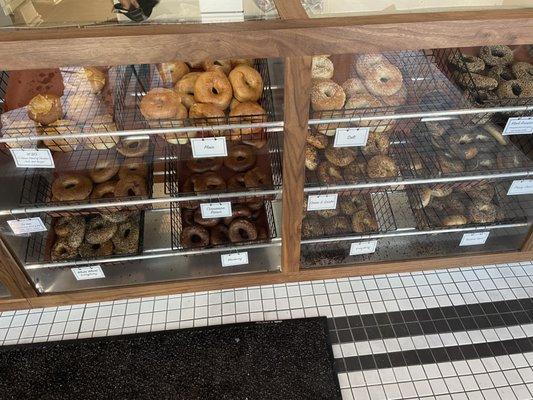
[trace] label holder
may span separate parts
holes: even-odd
[[[509,118],[503,131],[502,135],[506,136],[513,135],[529,135],[533,134],[533,117],[513,117]]]
[[[237,252],[239,253],[234,253],[222,254],[221,257],[221,263],[224,268],[228,267],[244,265],[248,265],[249,263],[249,259],[248,252]]]
[[[54,160],[50,149],[33,149],[15,148],[11,148],[10,152],[12,156],[16,167],[19,168],[48,168],[52,169],[55,168]]]
[[[367,143],[370,131],[370,128],[366,127],[362,128],[358,127],[356,128],[337,128],[336,130],[334,142],[334,147],[338,148],[341,147],[363,147],[367,145]]]
[[[200,207],[202,218],[206,219],[213,218],[222,218],[231,217],[233,212],[232,210],[232,206],[231,202],[218,202],[214,203],[201,203]]]
[[[337,208],[338,198],[338,192],[333,194],[309,195],[307,201],[307,211],[315,211],[332,210]]]
[[[192,153],[194,158],[203,158],[220,157],[224,157],[228,156],[227,142],[225,137],[211,137],[207,138],[190,138]]]

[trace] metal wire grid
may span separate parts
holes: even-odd
[[[56,236],[54,232],[54,224],[57,219],[50,214],[45,213],[40,215],[40,217],[47,228],[46,232],[33,233],[28,237],[25,256],[25,263],[29,264],[55,262],[51,260],[51,252]],[[139,241],[137,251],[132,253],[114,254],[106,256],[104,258],[122,257],[126,256],[139,255],[143,253],[144,243],[144,211],[138,212],[139,228]],[[82,256],[78,255],[73,259],[60,261],[69,261],[82,260]],[[86,221],[88,221],[98,214],[85,215]],[[98,258],[90,258],[84,257],[83,260],[94,260]]]
[[[402,177],[400,170],[397,176],[381,178],[370,178],[366,171],[366,167],[371,159],[378,154],[365,154],[363,151],[364,147],[358,149],[352,148],[355,152],[355,161],[344,167],[337,167],[341,172],[341,179],[335,179],[335,182],[326,181],[319,175],[319,167],[312,170],[306,169],[306,187],[321,187],[327,190],[331,186],[345,185],[357,183],[370,183],[396,181],[401,181]],[[397,166],[401,165],[401,161],[398,157],[402,154],[397,151],[397,147],[405,145],[406,141],[401,130],[395,129],[388,134],[390,142],[390,146],[387,155],[393,159]],[[317,162],[318,165],[327,161],[325,154],[325,150],[317,150],[318,157]],[[393,125],[395,121],[379,121],[381,126]],[[328,148],[333,148],[333,138],[329,138]]]
[[[533,160],[533,138],[530,136],[525,136],[519,135],[517,136],[511,136],[511,140],[527,157],[531,160]]]
[[[459,49],[455,48],[448,48],[446,49],[432,50],[433,55],[436,63],[440,69],[451,81],[455,82],[464,89],[464,96],[473,104],[483,107],[529,106],[533,105],[533,97],[507,98],[501,98],[495,99],[488,95],[487,91],[482,89],[475,84],[471,73],[466,67],[466,62]],[[457,58],[463,62],[465,73],[463,82],[458,82],[457,78],[454,73],[457,72],[456,68],[450,64],[449,59]]]
[[[435,57],[432,51],[403,51],[381,53],[388,61],[399,68],[402,73],[406,92],[406,103],[400,106],[385,106],[377,108],[332,110],[322,111],[311,111],[312,119],[352,118],[365,117],[379,115],[392,115],[402,113],[440,111],[459,108],[468,105],[460,91],[439,69],[434,63]],[[315,126],[321,131],[333,131],[337,128],[343,128],[358,125],[355,123],[326,123]],[[350,68],[350,77],[358,77],[354,61]]]
[[[223,248],[229,245],[236,246],[243,246],[253,244],[266,243],[278,236],[277,234],[276,227],[272,205],[270,201],[265,201],[261,212],[264,216],[266,220],[267,235],[267,239],[259,239],[252,241],[246,241],[235,243],[227,242],[229,243],[218,245],[211,245],[203,247],[194,247],[199,249],[218,248]],[[184,227],[188,226],[181,214],[185,211],[179,204],[175,202],[170,204],[171,230],[171,245],[173,250],[188,250],[189,248],[185,247],[182,242],[181,235]],[[232,205],[236,204],[231,198],[226,201],[232,201]],[[256,220],[261,220],[261,214]]]
[[[179,120],[146,120],[140,112],[139,107],[143,96],[151,89],[165,86],[162,81],[155,65],[134,65],[132,73],[138,88],[133,93],[137,106],[133,109],[128,108],[124,114],[124,129],[151,129],[194,127],[208,127],[214,125],[239,124],[245,124],[265,122],[272,122],[275,118],[275,114],[272,90],[267,60],[259,59],[254,61],[254,66],[262,77],[264,87],[262,95],[258,102],[265,111],[265,115],[231,117],[227,115],[223,117],[203,118],[190,118]],[[216,131],[212,130],[202,131],[183,132],[175,134],[169,133],[164,134],[162,139],[170,140],[174,142],[179,139],[200,138],[218,136],[224,136],[234,139],[240,139],[252,141],[259,140],[265,140],[268,136],[264,128],[251,128],[239,129],[235,128],[230,131]]]
[[[417,229],[422,230],[451,227],[459,227],[464,228],[490,225],[493,226],[518,223],[527,223],[529,214],[532,209],[530,198],[526,199],[521,196],[508,196],[507,192],[512,182],[500,181],[481,180],[459,183],[452,185],[443,184],[433,185],[432,189],[452,190],[451,195],[440,198],[432,196],[429,204],[424,208],[422,201],[420,187],[407,187],[406,189],[411,209],[416,219]],[[487,189],[494,189],[494,194],[490,202],[495,206],[494,222],[477,222],[472,219],[471,210],[477,210],[474,205],[477,202],[486,203],[481,197],[481,192]],[[467,218],[467,223],[460,225],[446,225],[446,218],[455,215],[461,215]],[[453,198],[463,204],[459,209],[456,204],[449,200]]]
[[[223,193],[219,191],[207,192],[187,192],[183,190],[183,184],[185,183],[180,181],[180,164],[193,158],[190,145],[182,146],[166,146],[165,150],[166,154],[165,165],[165,193],[176,197],[185,196],[193,196],[199,194],[205,195],[210,193],[215,199],[217,194]],[[247,188],[242,190],[250,193],[243,200],[252,201],[257,201],[261,198],[253,194],[256,190],[273,190],[282,188],[282,149],[280,145],[279,135],[273,132],[267,136],[267,154],[260,155],[268,158],[268,169],[264,168],[264,172],[270,172],[271,176],[271,184],[265,187]],[[270,200],[272,196],[261,196],[266,200]],[[226,189],[225,193],[230,193],[233,191]],[[231,143],[239,143],[237,140]]]
[[[27,106],[4,113],[4,125],[1,129],[2,136],[6,137],[29,136],[43,136],[43,143],[55,152],[71,152],[77,149],[85,148],[90,149],[112,149],[119,140],[118,137],[108,136],[95,136],[88,138],[69,137],[69,135],[84,133],[107,133],[117,131],[117,126],[113,119],[115,115],[123,115],[115,112],[115,106],[120,111],[124,100],[120,96],[123,92],[124,79],[126,75],[127,66],[111,67],[107,73],[108,82],[100,94],[94,94],[82,67],[76,67],[60,68],[64,85],[64,89],[61,100],[64,116],[60,122],[45,127],[30,120],[27,115]],[[7,154],[9,147],[17,147],[26,146],[37,147],[39,142],[14,144],[0,146],[0,150]],[[63,135],[66,139],[44,139],[48,135]]]
[[[308,218],[318,220],[323,227],[327,227],[333,232],[320,235],[303,235],[303,239],[312,239],[319,238],[323,239],[332,238],[353,234],[367,235],[397,231],[397,226],[395,216],[392,209],[388,190],[373,190],[372,192],[366,188],[365,190],[357,190],[336,192],[339,194],[337,204],[338,216],[346,217],[351,227],[351,216],[343,213],[340,207],[341,202],[346,199],[350,199],[354,197],[363,197],[367,205],[367,210],[377,223],[378,228],[375,230],[370,230],[363,232],[356,232],[352,229],[346,230],[338,227],[334,228],[330,225],[335,223],[335,216],[331,217],[321,216],[321,211],[308,211],[304,210],[304,219]]]
[[[479,173],[488,176],[492,174],[528,171],[532,169],[533,163],[510,141],[502,136],[502,139],[507,141],[507,145],[502,145],[485,129],[502,131],[492,124],[473,125],[462,119],[445,121],[431,122],[433,126],[444,131],[441,136],[431,135],[432,130],[427,123],[421,122],[415,124],[409,133],[402,133],[399,145],[393,147],[394,154],[404,177],[422,178],[453,177],[462,176],[466,173],[472,174]],[[453,143],[451,138],[457,138],[466,133],[471,136],[479,134],[483,141],[478,139],[469,143],[461,144]],[[460,167],[461,171],[454,172],[445,166],[451,162]],[[478,153],[473,157],[467,160],[465,158],[466,152],[474,150]]]
[[[96,165],[96,161],[103,160],[112,161],[113,166],[122,165],[126,158],[113,150],[111,151],[97,151],[93,152],[81,151],[72,152],[75,154],[79,154],[79,158],[74,157],[70,154],[64,154],[65,158],[58,166],[57,170],[26,169],[23,181],[21,194],[19,202],[21,206],[26,206],[30,205],[36,207],[67,205],[96,204],[109,202],[109,198],[92,199],[90,198],[78,201],[67,201],[61,202],[52,198],[52,185],[58,174],[56,170],[63,172],[85,172],[93,168],[87,168]],[[123,201],[147,199],[152,198],[153,192],[154,167],[153,160],[154,145],[150,144],[149,151],[143,158],[144,163],[147,167],[147,174],[146,178],[147,192],[146,196],[116,197],[113,199],[118,202]],[[127,207],[133,210],[142,210],[152,207],[149,205],[136,205]],[[71,215],[77,213],[70,211],[58,211],[53,215]],[[109,211],[121,211],[123,207],[104,207]]]

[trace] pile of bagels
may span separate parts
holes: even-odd
[[[187,63],[180,61],[157,64],[157,70],[163,87],[156,87],[148,91],[143,97],[140,103],[140,110],[150,127],[156,128],[183,127],[188,118],[194,126],[219,125],[230,123],[246,124],[266,122],[266,112],[259,103],[263,93],[264,81],[258,70],[254,68],[251,60],[243,59],[207,61],[197,63]],[[241,140],[257,147],[262,147],[266,142],[260,137],[263,132],[261,128],[237,129],[231,131],[229,136],[234,140]],[[196,130],[162,135],[171,144],[186,144],[189,138],[200,135]],[[210,131],[210,135],[227,134],[227,132]]]

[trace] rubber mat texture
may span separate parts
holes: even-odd
[[[339,385],[328,335],[327,319],[316,318],[237,324],[101,338],[0,347],[0,399],[115,399],[182,399],[257,400],[292,399],[335,400],[341,398]]]

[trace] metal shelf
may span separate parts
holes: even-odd
[[[23,266],[27,270],[34,270],[52,268],[64,268],[80,266],[107,264],[121,264],[139,261],[144,261],[176,257],[201,256],[215,254],[257,250],[261,249],[276,248],[281,246],[281,238],[276,236],[262,243],[251,243],[239,245],[234,245],[220,246],[215,248],[183,249],[173,249],[172,246],[170,209],[164,209],[150,210],[145,212],[145,218],[143,250],[141,254],[129,256],[117,256],[88,260],[78,260],[59,262],[48,262],[28,263]],[[273,207],[273,214],[272,224],[279,226],[281,219],[281,207]]]
[[[387,192],[387,196],[389,207],[374,207],[377,221],[381,221],[393,219],[395,223],[387,225],[392,229],[387,231],[382,223],[380,223],[380,232],[364,234],[349,234],[316,238],[302,239],[301,244],[303,245],[323,243],[328,243],[333,244],[338,242],[379,239],[386,238],[405,237],[467,232],[506,229],[513,229],[530,226],[532,223],[527,217],[533,208],[529,202],[516,206],[511,215],[513,217],[511,221],[503,219],[501,223],[494,223],[482,225],[469,225],[453,227],[445,227],[433,226],[420,229],[419,224],[419,218],[416,214],[411,203],[408,191],[396,189],[392,191]],[[517,215],[516,207],[519,207],[521,214],[519,219]]]
[[[528,222],[520,223],[497,225],[489,225],[472,227],[437,229],[426,230],[420,231],[415,228],[399,230],[395,232],[384,233],[380,234],[358,235],[351,235],[339,237],[329,238],[306,239],[301,241],[302,245],[308,244],[325,243],[334,243],[342,241],[351,241],[368,240],[384,238],[419,236],[424,236],[438,234],[457,233],[503,229],[509,229],[514,228],[527,227],[532,224]]]

